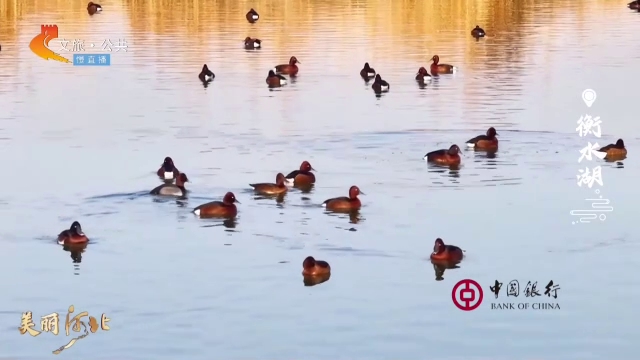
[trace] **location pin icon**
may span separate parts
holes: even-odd
[[[594,90],[590,89],[585,89],[582,94],[582,98],[585,103],[590,108],[595,101],[596,99],[596,93]]]

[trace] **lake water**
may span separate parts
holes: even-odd
[[[633,359],[638,335],[633,298],[638,295],[639,238],[634,223],[639,192],[633,185],[640,173],[634,160],[640,149],[640,123],[636,118],[640,14],[625,7],[627,1],[312,1],[104,1],[102,15],[88,16],[84,3],[0,0],[0,145],[3,175],[0,196],[0,266],[3,295],[0,305],[0,358],[43,359],[72,338],[64,335],[64,318],[69,304],[96,317],[106,312],[111,329],[90,335],[62,353],[66,359],[401,359]],[[110,67],[79,67],[38,58],[27,46],[43,24],[58,24],[60,38],[85,40],[84,44],[126,40],[127,51],[112,52]],[[490,125],[497,128],[501,145],[495,157],[464,150],[461,170],[435,168],[422,161],[423,154],[483,134]],[[283,203],[253,197],[246,184],[273,181],[276,173],[293,171],[306,159],[317,169],[317,184],[310,193],[290,190]],[[191,179],[188,201],[158,201],[146,194],[159,183],[154,173],[166,155]],[[236,223],[197,219],[189,212],[199,204],[218,199],[231,190],[241,203]],[[623,137],[630,157],[622,162],[577,161],[586,142],[611,143]],[[436,237],[467,250],[464,262],[437,277],[429,257]],[[359,216],[328,215],[318,206],[327,198],[345,195],[352,184],[366,193]],[[462,279],[475,279],[484,289],[483,303],[475,311],[460,311],[452,301],[452,288]],[[79,258],[55,243],[56,235],[77,219],[92,241]],[[263,80],[272,66],[286,62],[292,55],[302,61],[296,82],[270,91]],[[62,334],[19,335],[20,316],[32,310],[37,330],[43,315],[60,312]],[[331,280],[313,287],[303,286],[301,263],[308,254],[331,263]],[[596,188],[614,207],[604,220],[582,225],[569,211],[587,208]],[[419,66],[428,66],[433,55],[460,68],[455,75],[442,75],[421,89],[413,79]],[[391,91],[378,99],[358,75],[366,60],[391,84]],[[586,114],[601,117],[602,138],[578,136],[577,119]],[[555,303],[560,310],[491,310],[491,302]],[[579,168],[602,166],[603,186],[576,186]],[[196,77],[205,62],[217,76],[206,90]],[[263,50],[246,52],[241,44],[246,36],[262,38]],[[513,279],[520,281],[521,296],[506,298],[507,283]],[[597,100],[589,109],[580,97],[587,87],[597,91]],[[538,282],[539,299],[523,296],[527,281]],[[556,300],[542,293],[549,280],[560,286]],[[253,6],[262,18],[250,25],[243,15]],[[488,34],[477,42],[469,33],[478,23]],[[497,280],[504,284],[497,300],[489,287]]]

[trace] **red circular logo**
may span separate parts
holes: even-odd
[[[483,291],[480,285],[476,281],[469,279],[465,279],[460,281],[453,287],[452,296],[453,303],[460,309],[466,311],[470,311],[479,307],[483,299]]]

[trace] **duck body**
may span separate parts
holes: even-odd
[[[65,245],[86,244],[89,240],[82,230],[81,226],[78,221],[74,221],[69,229],[63,231],[58,235],[57,240],[58,244]]]
[[[326,261],[320,260],[316,260],[310,256],[303,261],[303,267],[302,276],[321,276],[330,274],[331,270],[330,265]]]
[[[456,263],[462,261],[464,255],[462,249],[456,246],[450,245],[445,245],[442,239],[439,238],[435,241],[433,253],[429,256],[432,261],[446,262],[449,263]]]
[[[427,72],[426,68],[422,67],[418,70],[416,77],[414,79],[420,83],[426,83],[431,81],[432,79],[431,75]]]
[[[186,188],[185,188],[184,184],[189,181],[186,174],[182,173],[177,177],[176,184],[164,184],[157,187],[150,191],[150,195],[169,196],[178,197],[182,197],[186,196],[187,192]]]
[[[244,42],[245,49],[261,49],[261,40],[259,39],[253,39],[249,37],[247,37]]]
[[[222,201],[215,201],[204,204],[197,207],[193,210],[194,214],[200,217],[235,218],[237,215],[237,208],[235,204],[236,201],[234,193],[228,192],[224,197]]]
[[[457,67],[447,64],[440,64],[439,61],[439,56],[435,54],[432,58],[433,63],[430,66],[431,73],[436,74],[451,74],[456,72],[457,71]]]
[[[338,197],[325,200],[322,204],[328,211],[341,212],[347,212],[358,211],[361,207],[361,203],[357,196],[361,194],[360,189],[356,186],[351,186],[349,190],[349,197]]]
[[[498,139],[496,138],[497,132],[496,134],[495,128],[491,127],[487,131],[485,135],[480,135],[468,140],[466,143],[467,147],[472,148],[476,150],[483,150],[494,151],[498,149]]]
[[[617,160],[625,158],[627,154],[627,150],[622,139],[618,139],[618,141],[614,144],[610,144],[606,146],[599,149],[598,152],[606,153],[605,160]]]
[[[285,193],[288,189],[285,183],[285,177],[282,173],[278,173],[276,177],[276,183],[264,183],[248,184],[253,188],[256,193],[263,195],[277,195]]]
[[[269,86],[270,87],[279,87],[287,84],[287,79],[283,76],[279,74],[277,74],[272,70],[270,70],[267,79],[266,77],[266,82]]]
[[[365,79],[367,80],[374,77],[376,74],[375,69],[371,68],[369,64],[370,63],[365,63],[363,68],[360,72],[360,76]]]
[[[259,20],[259,14],[252,8],[247,12],[246,17],[247,21],[251,23],[254,23]]]
[[[424,158],[426,161],[440,165],[453,166],[459,165],[461,161],[459,154],[460,150],[457,145],[453,145],[448,149],[442,149],[430,152],[425,155]]]
[[[94,2],[89,2],[87,6],[87,10],[90,15],[92,15],[96,13],[102,12],[102,8],[101,5],[93,3]]]
[[[374,83],[372,84],[372,88],[376,94],[380,94],[384,92],[388,92],[390,88],[390,87],[389,83],[382,79],[379,73],[375,75]]]
[[[476,26],[471,32],[471,35],[477,38],[484,37],[486,34],[484,30],[477,25]]]
[[[288,64],[277,65],[274,69],[273,69],[275,73],[288,75],[293,76],[297,75],[297,74],[299,70],[297,65],[295,64],[300,63],[294,55],[290,59]]]
[[[200,74],[199,75],[199,79],[203,82],[208,82],[212,81],[215,77],[215,74],[210,70],[206,64],[204,64]]]

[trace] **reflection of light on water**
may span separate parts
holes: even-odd
[[[589,223],[593,220],[598,219],[603,222],[606,218],[606,216],[603,212],[609,212],[613,211],[613,207],[609,205],[611,200],[607,199],[603,199],[602,194],[596,199],[584,199],[591,202],[591,209],[585,210],[571,210],[570,213],[573,216],[580,216],[579,220],[575,221],[572,221],[572,224],[583,223]],[[600,190],[595,190],[596,195],[600,193]],[[602,213],[599,216],[598,213]]]

